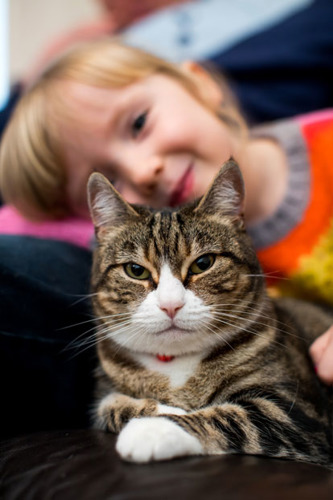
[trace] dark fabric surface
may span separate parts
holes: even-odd
[[[210,60],[230,78],[233,89],[241,104],[247,119],[250,123],[261,123],[333,106],[333,0],[315,0],[310,5],[275,25],[262,31],[227,50],[213,55]]]
[[[0,141],[3,134],[10,117],[20,97],[22,92],[22,88],[19,82],[18,84],[13,85],[10,91],[10,94],[7,101],[2,109],[0,109]],[[1,192],[0,190],[0,206],[3,204]]]
[[[91,253],[76,246],[61,242],[27,237],[0,235],[0,367],[1,391],[0,436],[16,435],[26,432],[59,428],[73,428],[89,426],[89,409],[92,399],[93,383],[92,374],[95,362],[94,348],[87,349],[85,345],[74,346],[73,342],[77,339],[81,342],[92,334],[92,327],[90,309],[85,297],[89,291],[89,281],[91,262]]]
[[[63,432],[43,433],[15,439],[2,444],[0,467],[1,484],[0,489],[0,498],[7,500],[74,500],[139,499],[222,500],[331,500],[333,496],[333,472],[323,468],[306,464],[247,456],[195,457],[179,459],[172,461],[143,465],[129,464],[120,460],[115,451],[115,436],[97,431],[85,430]]]
[[[0,137],[2,136],[5,127],[11,114],[17,103],[22,92],[22,87],[19,82],[11,87],[9,96],[7,101],[2,109],[0,109]]]

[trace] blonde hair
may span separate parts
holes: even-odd
[[[84,44],[75,48],[61,57],[47,69],[21,99],[3,136],[0,151],[0,184],[4,201],[13,205],[27,217],[36,218],[43,216],[59,218],[70,213],[66,197],[66,171],[59,134],[59,123],[55,117],[64,116],[65,108],[58,83],[62,81],[71,81],[104,88],[119,88],[127,86],[156,73],[162,74],[174,79],[196,98],[237,132],[244,130],[244,123],[232,99],[224,97],[221,109],[213,109],[208,99],[203,95],[201,87],[191,73],[178,66],[153,55],[126,45],[117,40],[106,39]],[[227,94],[227,87],[222,91]]]

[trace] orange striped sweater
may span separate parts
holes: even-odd
[[[333,110],[327,110],[288,121],[284,121],[270,127],[265,131],[261,130],[258,134],[276,138],[285,150],[291,166],[289,178],[289,189],[283,204],[270,219],[248,229],[254,241],[259,259],[265,273],[290,278],[279,282],[278,289],[285,294],[290,294],[333,303]]]

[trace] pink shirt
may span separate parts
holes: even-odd
[[[93,224],[90,220],[76,217],[70,217],[59,220],[49,220],[41,222],[33,222],[26,219],[14,208],[10,206],[4,206],[0,208],[0,234],[5,234],[31,236],[44,239],[53,239],[68,242],[86,248],[91,248],[94,234]]]

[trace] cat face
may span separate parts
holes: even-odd
[[[101,174],[93,174],[89,183],[89,201],[96,230],[98,246],[95,252],[92,279],[94,309],[99,322],[99,336],[125,348],[139,353],[175,355],[204,352],[221,343],[228,342],[237,330],[241,331],[245,329],[255,302],[265,293],[257,259],[244,229],[242,216],[243,196],[243,186],[238,167],[231,160],[222,169],[203,199],[190,205],[171,210],[154,211],[147,208],[128,205]]]

